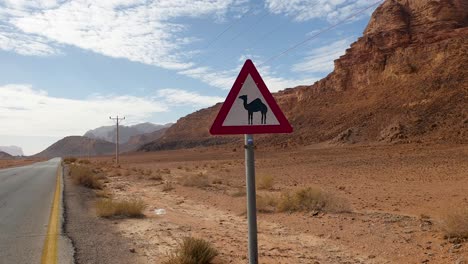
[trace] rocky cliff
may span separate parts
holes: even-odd
[[[387,0],[374,11],[363,34],[335,63],[335,70],[325,78],[309,86],[303,86],[285,90],[275,94],[276,99],[296,131],[290,135],[260,136],[259,140],[283,146],[302,145],[325,141],[334,144],[362,143],[435,142],[468,143],[468,106],[468,0]],[[210,137],[208,130],[220,107],[219,105],[198,111],[183,118],[166,131],[165,135],[158,140],[143,146],[142,150],[152,150],[220,144],[239,140],[239,137]]]

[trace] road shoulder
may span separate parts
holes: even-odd
[[[138,256],[130,251],[133,247],[131,241],[121,236],[117,230],[113,226],[119,220],[111,220],[98,218],[95,214],[93,204],[95,200],[95,192],[84,187],[75,185],[71,181],[66,168],[65,167],[64,180],[64,197],[65,215],[66,221],[64,227],[65,233],[71,238],[75,251],[75,263],[96,263],[103,264],[110,263],[114,264],[125,263],[143,263]]]

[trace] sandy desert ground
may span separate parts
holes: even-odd
[[[321,189],[349,205],[350,212],[335,213],[327,212],[278,212],[267,206],[258,215],[259,263],[468,263],[468,244],[464,240],[444,238],[444,217],[449,213],[462,208],[468,208],[468,145],[435,145],[354,146],[332,147],[325,145],[314,145],[294,150],[270,150],[258,146],[256,153],[257,179],[273,177],[273,187],[266,190],[258,190],[258,195],[264,197],[280,197],[282,193],[310,186]],[[205,148],[126,155],[122,156],[120,168],[112,166],[112,157],[94,158],[92,165],[103,170],[109,176],[105,187],[118,199],[142,199],[148,205],[143,219],[122,219],[112,223],[124,237],[134,241],[136,253],[148,263],[160,263],[184,236],[201,237],[211,242],[221,252],[215,263],[247,263],[247,238],[244,153],[241,145],[239,148]],[[187,186],[187,180],[195,175],[202,176],[206,181],[198,186]],[[154,209],[166,209],[166,215],[156,215]]]
[[[8,159],[2,160],[0,158],[0,169],[8,168],[13,167],[23,166],[28,165],[33,163],[38,162],[45,160],[44,158],[28,158],[26,159],[11,159],[13,160]]]

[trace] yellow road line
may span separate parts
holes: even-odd
[[[41,264],[57,264],[58,246],[58,237],[60,228],[59,225],[60,198],[61,194],[61,168],[60,164],[57,170],[57,175],[55,192],[52,204],[52,208],[50,214],[48,228],[46,238],[44,244],[41,261]]]

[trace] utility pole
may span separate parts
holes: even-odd
[[[118,114],[115,118],[111,117],[109,117],[109,119],[114,120],[116,120],[116,164],[119,164],[119,120],[125,120],[125,117],[119,117]]]

